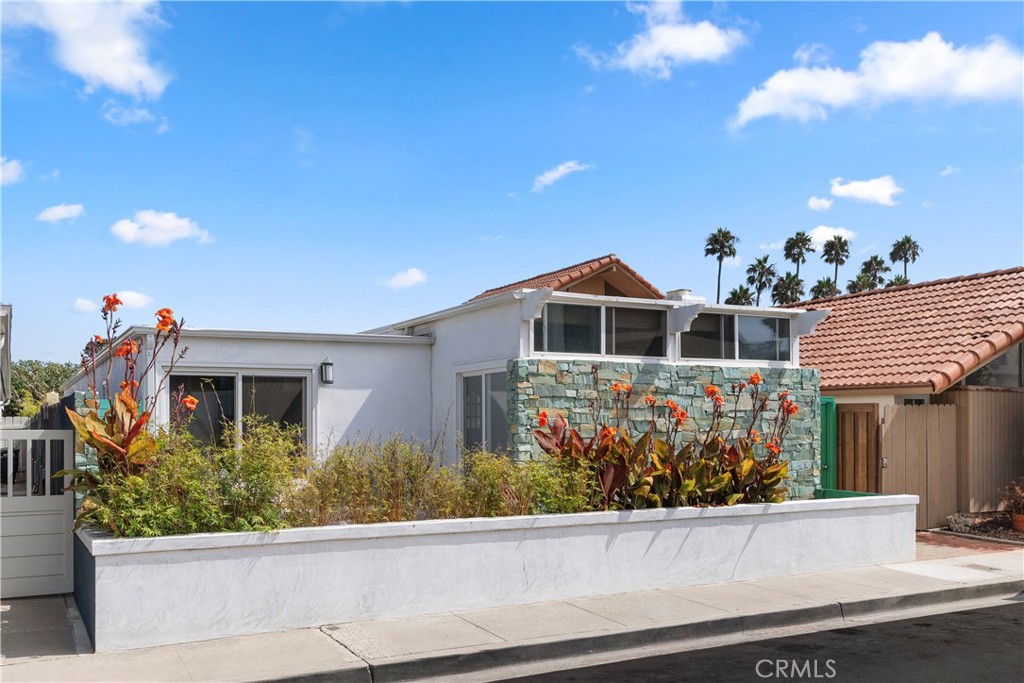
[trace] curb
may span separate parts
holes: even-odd
[[[753,615],[739,615],[699,622],[661,626],[533,643],[489,646],[474,650],[432,655],[416,655],[376,662],[367,661],[371,683],[388,683],[469,674],[497,668],[642,647],[694,640],[740,632],[840,620],[855,616],[935,605],[1024,592],[1024,580],[1014,580],[948,588],[922,593],[837,602]]]

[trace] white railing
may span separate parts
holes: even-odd
[[[46,430],[12,429],[4,425],[0,431],[0,498],[60,496],[64,494],[65,478],[54,479],[52,475],[61,470],[72,468],[74,464],[73,431],[67,430]]]

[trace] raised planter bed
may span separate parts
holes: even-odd
[[[492,607],[583,596],[745,580],[914,560],[917,495],[899,495],[811,500],[717,508],[677,508],[522,517],[429,521],[291,529],[272,533],[227,533],[117,540],[85,529],[76,539],[76,598],[97,652],[201,640],[359,620]]]

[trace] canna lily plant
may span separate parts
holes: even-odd
[[[143,338],[128,338],[113,348],[112,342],[122,323],[113,316],[123,303],[116,293],[105,296],[101,315],[104,322],[106,336],[95,335],[86,345],[81,355],[81,365],[88,383],[87,411],[83,416],[71,409],[66,410],[74,428],[84,443],[94,448],[97,453],[96,467],[69,469],[56,473],[55,477],[72,476],[70,489],[84,494],[85,498],[76,518],[76,528],[82,524],[99,501],[106,481],[116,478],[137,476],[156,459],[158,448],[157,440],[147,429],[156,401],[175,365],[187,352],[187,347],[179,349],[183,321],[175,320],[172,309],[164,308],[156,312],[157,323],[152,347],[144,363],[140,363],[144,346]],[[140,394],[147,377],[155,369],[157,356],[169,345],[171,349],[169,364],[159,378],[155,392],[143,400]],[[180,425],[182,416],[196,409],[199,400],[177,393],[171,421]],[[113,390],[115,358],[124,366],[118,389]],[[102,360],[106,360],[105,375],[100,379],[97,374]],[[105,350],[107,358],[100,360]]]
[[[780,502],[787,496],[788,463],[781,459],[782,446],[792,418],[799,410],[786,391],[777,394],[775,414],[768,419],[770,428],[764,436],[755,428],[766,416],[772,400],[762,389],[763,379],[755,372],[746,381],[732,386],[731,396],[734,407],[743,393],[749,390],[752,407],[749,422],[732,444],[726,441],[725,425],[734,434],[739,426],[738,407],[728,416],[726,398],[720,388],[711,384],[705,388],[705,399],[711,403],[711,418],[706,431],[688,440],[683,429],[690,416],[671,399],[660,401],[653,395],[645,396],[643,402],[649,412],[646,431],[635,437],[629,433],[632,385],[618,382],[611,385],[613,415],[625,417],[625,428],[621,417],[615,425],[599,424],[594,406],[595,436],[587,441],[560,416],[550,421],[546,413],[540,414],[539,427],[533,433],[537,443],[547,454],[570,467],[590,470],[596,482],[594,506],[606,509],[636,509],[649,507],[733,505],[739,503]]]

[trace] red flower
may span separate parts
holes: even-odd
[[[672,417],[675,419],[677,427],[680,425],[688,419],[688,415],[686,411],[681,409],[676,408],[672,413]]]
[[[758,444],[762,442],[762,438],[760,434],[757,430],[752,430],[750,435],[752,442]]]
[[[538,421],[541,428],[548,426],[548,415],[546,411],[543,411],[538,414]]]
[[[93,339],[96,344],[101,345],[105,343],[105,342],[104,338],[99,335],[94,335]]]
[[[191,395],[183,397],[180,402],[181,406],[190,411],[190,412],[195,410],[199,403],[198,399]]]
[[[778,399],[781,401],[787,399],[790,394],[789,390],[784,390],[778,394]]]
[[[646,405],[653,408],[656,405],[657,401],[656,397],[652,395],[647,395],[644,399]]]
[[[119,345],[115,351],[115,356],[121,358],[127,357],[138,353],[138,346],[134,340],[126,340]]]
[[[755,372],[749,376],[749,384],[754,385],[760,385],[763,381],[762,377],[759,372]]]
[[[602,429],[600,433],[600,437],[602,440],[607,437],[613,437],[617,435],[617,428],[605,426]]]
[[[723,406],[725,402],[724,397],[720,394],[715,394],[712,399],[716,406]]]
[[[103,297],[104,304],[103,309],[104,312],[116,312],[119,306],[123,305],[123,303],[119,298],[117,294],[113,293],[114,294],[107,295]]]
[[[664,404],[667,407],[672,411],[675,411],[679,409],[678,405],[675,401],[671,399],[667,399]]]
[[[717,395],[721,395],[721,390],[717,386],[713,385],[707,385],[705,389],[705,394],[707,398],[710,398]]]

